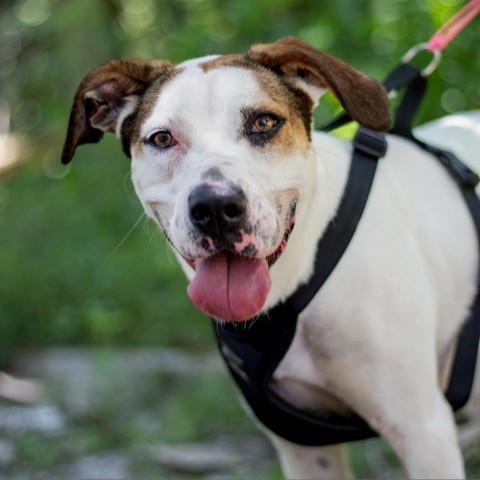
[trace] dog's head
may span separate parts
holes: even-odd
[[[270,287],[269,268],[282,254],[295,221],[296,206],[310,174],[304,166],[310,154],[310,137],[313,109],[325,89],[331,90],[353,119],[370,129],[384,130],[389,128],[388,101],[382,86],[345,63],[316,50],[299,39],[290,37],[271,44],[253,46],[247,54],[199,58],[176,65],[166,61],[113,61],[94,70],[83,80],[74,99],[62,161],[70,162],[79,144],[99,142],[105,132],[116,132],[126,154],[132,159],[132,177],[138,195],[148,215],[157,221],[173,246],[195,272],[188,291],[191,299],[200,309],[220,319],[235,321],[247,320],[260,312],[265,303]]]

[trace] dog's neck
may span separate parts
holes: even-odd
[[[314,132],[310,152],[305,165],[304,177],[305,183],[297,208],[295,227],[290,237],[287,247],[280,258],[271,269],[272,288],[269,294],[265,308],[269,309],[292,294],[300,284],[306,282],[312,274],[312,268],[318,242],[336,211],[347,179],[350,162],[351,148],[349,143],[340,140],[330,135]]]

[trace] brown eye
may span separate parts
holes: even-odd
[[[280,130],[282,126],[286,121],[285,119],[273,113],[267,113],[251,112],[246,111],[246,134],[253,145],[260,147],[265,146]]]
[[[149,139],[149,142],[156,147],[164,149],[174,146],[176,142],[172,135],[171,135],[169,131],[163,130],[153,134]]]
[[[261,114],[263,115],[258,116],[252,126],[251,133],[266,133],[272,131],[276,127],[278,123],[278,119],[270,115],[266,114]]]

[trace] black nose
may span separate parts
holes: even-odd
[[[188,199],[191,221],[199,230],[208,235],[215,237],[221,237],[234,232],[238,232],[246,218],[247,204],[246,198],[244,193],[239,187],[233,186],[227,186],[215,187],[205,184],[196,187],[190,194]]]

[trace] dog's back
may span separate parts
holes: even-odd
[[[480,111],[475,111],[465,112],[445,117],[435,121],[430,122],[417,128],[415,132],[420,139],[450,151],[454,153],[473,170],[478,173],[480,172],[480,157],[478,153],[480,149]]]

